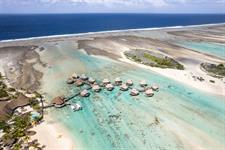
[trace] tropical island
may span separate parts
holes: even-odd
[[[215,147],[224,147],[224,121],[223,117],[224,111],[224,69],[225,59],[204,49],[200,51],[179,43],[186,42],[200,43],[202,47],[206,46],[223,48],[225,25],[206,26],[162,29],[154,30],[135,30],[65,36],[48,37],[0,42],[0,71],[2,72],[0,82],[0,127],[1,147],[12,149],[21,149],[29,147],[36,149],[44,148],[49,149],[63,149],[70,150],[78,148],[85,149],[95,148],[100,150],[105,148],[114,149],[195,149],[215,149]],[[209,71],[221,76],[220,78],[210,75]],[[43,108],[47,108],[43,113]]]
[[[206,63],[202,63],[201,66],[202,69],[208,73],[209,73],[209,75],[219,78],[221,78],[225,77],[225,69],[224,64],[216,64],[218,65],[214,64]]]

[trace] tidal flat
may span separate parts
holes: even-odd
[[[57,122],[63,130],[58,129],[53,135],[56,136],[61,135],[70,138],[57,139],[50,136],[46,136],[48,142],[52,143],[56,142],[58,147],[63,140],[69,140],[65,149],[160,149],[225,149],[224,139],[225,109],[224,92],[225,84],[223,79],[214,78],[200,69],[200,64],[206,62],[216,64],[225,64],[225,58],[218,53],[208,53],[213,44],[224,44],[224,37],[217,31],[224,32],[225,25],[215,25],[213,26],[208,26],[166,29],[156,30],[144,30],[109,33],[100,33],[67,37],[61,37],[37,39],[6,42],[0,42],[0,56],[1,68],[11,84],[19,88],[24,88],[28,90],[37,90],[44,95],[47,103],[53,98],[60,95],[70,96],[84,88],[66,84],[66,79],[74,73],[84,74],[95,79],[99,82],[106,78],[113,82],[119,76],[124,82],[128,79],[132,79],[134,83],[133,87],[139,87],[138,83],[142,80],[146,80],[149,85],[155,84],[159,85],[159,91],[155,92],[153,97],[147,97],[142,94],[135,97],[130,96],[128,91],[123,92],[117,87],[112,91],[108,91],[104,89],[98,93],[90,91],[90,97],[79,97],[72,98],[71,102],[80,104],[83,108],[81,111],[75,112],[68,107],[64,107],[60,109],[51,108],[47,112],[47,117],[44,123],[53,124],[50,128],[54,128],[54,123]],[[123,53],[132,49],[143,49],[169,56],[183,65],[185,70],[167,69],[146,66],[142,64],[137,64],[125,58]],[[210,42],[210,48],[208,45],[205,53],[202,45],[201,50],[181,44],[183,41],[194,42],[199,42],[201,38],[201,44]],[[44,135],[37,134],[40,142],[44,142]],[[49,149],[54,148],[54,144],[49,144]],[[197,77],[202,77],[205,81],[200,81]],[[224,48],[220,47],[220,51],[225,51]],[[210,80],[216,81],[213,84]],[[44,128],[42,124],[39,128]],[[48,147],[48,143],[44,143]]]

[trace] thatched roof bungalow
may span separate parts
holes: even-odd
[[[145,80],[141,80],[143,81],[140,81],[140,86],[144,87],[148,85],[147,84]]]
[[[108,91],[112,91],[114,88],[114,86],[113,85],[109,83],[110,84],[108,84],[105,86]]]
[[[105,85],[110,83],[109,79],[103,79],[102,83],[103,81],[103,85],[104,83]]]
[[[115,79],[115,85],[121,85],[122,83],[122,81],[119,77]]]
[[[73,84],[74,82],[75,81],[71,78],[68,78],[66,82],[68,84]]]
[[[159,88],[159,86],[155,84],[154,86],[153,84],[152,88],[151,86],[152,90],[157,91]]]
[[[94,78],[90,77],[88,80],[89,83],[93,84],[96,80]]]
[[[128,89],[128,86],[126,84],[122,84],[120,87],[120,90],[125,91],[129,90]]]
[[[154,94],[152,89],[148,89],[145,91],[145,95],[149,97],[153,96]]]
[[[139,91],[133,88],[130,93],[131,96],[135,96],[139,95]]]
[[[128,79],[126,83],[128,86],[132,86],[133,85],[133,81],[130,79]]]
[[[84,80],[88,80],[88,77],[84,74],[83,73],[80,77],[80,79]]]
[[[83,97],[88,97],[90,94],[86,89],[82,91],[81,90],[80,95]]]
[[[75,83],[77,87],[78,85],[78,87],[84,85],[84,82],[82,80],[78,79],[77,79]]]
[[[92,91],[99,92],[101,89],[99,85],[93,85],[92,89],[94,90]]]
[[[75,72],[72,76],[73,79],[78,79],[79,78],[79,74],[78,76]]]

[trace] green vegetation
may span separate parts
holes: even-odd
[[[156,62],[159,67],[161,67],[165,66],[167,69],[167,67],[170,68],[175,68],[180,70],[184,70],[184,69],[183,65],[180,64],[176,62],[172,59],[168,57],[162,58],[157,57],[149,54],[148,53],[144,53],[144,58],[146,58],[154,62]]]
[[[8,97],[9,96],[7,92],[5,92],[7,91],[1,88],[0,89],[0,98],[4,97]]]
[[[161,54],[154,53],[150,51],[146,50],[132,50],[124,53],[127,58],[132,60],[138,63],[139,63],[154,67],[167,68],[172,68],[182,70],[184,70],[184,66],[173,59],[169,57],[165,56],[164,56]]]
[[[224,64],[220,64],[216,65],[216,64],[203,63],[202,62],[201,67],[210,74],[215,77],[225,77],[225,68]]]

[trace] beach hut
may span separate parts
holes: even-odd
[[[126,83],[128,86],[132,86],[133,85],[133,81],[130,79],[128,79]]]
[[[89,83],[93,84],[95,82],[95,78],[94,80],[91,76],[88,80]]]
[[[109,84],[110,83],[109,79],[105,79],[102,81],[104,85]]]
[[[152,90],[156,91],[160,88],[159,87],[158,85],[154,85],[150,88],[152,88]]]
[[[140,81],[140,86],[143,87],[147,86],[147,84],[145,80],[141,80],[143,81]]]
[[[84,85],[84,82],[82,80],[78,79],[79,80],[76,80],[75,84],[77,85],[75,86],[79,86],[77,87]]]
[[[135,96],[139,95],[139,91],[133,88],[130,93],[131,96]]]
[[[80,95],[83,97],[88,97],[90,94],[86,89],[82,91],[81,90]]]
[[[127,91],[128,90],[128,86],[126,84],[122,84],[120,87],[120,90],[123,91]]]
[[[115,85],[121,85],[122,83],[122,81],[119,77],[115,79]]]
[[[109,84],[106,85],[106,89],[109,91],[111,91],[115,88],[114,87],[113,85],[109,83]]]
[[[92,91],[99,92],[101,90],[100,86],[96,84],[97,85],[93,85],[92,89],[94,90]]]
[[[153,96],[154,94],[152,89],[148,89],[145,91],[145,95],[149,97]]]
[[[72,76],[73,79],[78,79],[80,77],[75,73],[73,73]]]
[[[59,97],[54,97],[56,98],[52,99],[51,104],[55,106],[53,107],[59,108],[65,106],[65,97],[63,96],[57,96]]]
[[[84,74],[83,74],[79,77],[83,80],[88,80],[88,77]]]
[[[73,84],[74,82],[75,81],[71,78],[68,78],[66,82],[68,84]]]

